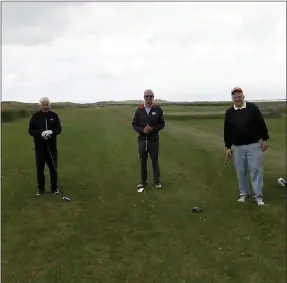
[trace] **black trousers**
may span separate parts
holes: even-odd
[[[145,183],[147,180],[147,164],[148,156],[149,154],[152,162],[153,174],[153,179],[154,183],[160,182],[160,171],[158,158],[159,156],[159,140],[146,141],[146,139],[139,139],[138,142],[138,147],[141,164],[141,181]]]
[[[39,192],[44,192],[46,183],[45,180],[45,176],[44,172],[46,163],[48,167],[50,172],[50,181],[51,185],[50,188],[52,192],[55,192],[58,188],[57,175],[56,171],[57,169],[58,159],[58,155],[57,150],[51,150],[52,158],[53,158],[53,162],[52,162],[50,154],[48,150],[49,149],[36,149],[35,152],[36,167],[37,175],[38,188]],[[54,161],[54,166],[53,164]]]

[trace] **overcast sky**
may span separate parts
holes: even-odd
[[[194,3],[190,2],[168,3],[133,2],[109,3],[98,2],[74,3],[70,2],[62,3],[44,2],[16,3],[2,2],[2,45],[2,84],[2,100],[13,100],[29,102],[38,101],[41,96],[48,96],[54,101],[93,102],[104,100],[142,99],[144,90],[149,88],[154,91],[156,98],[181,101],[210,100],[230,100],[230,89],[236,86],[242,87],[248,100],[286,98],[286,3],[258,2],[249,3],[241,2]]]

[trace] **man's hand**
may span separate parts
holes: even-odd
[[[50,130],[45,130],[47,131],[43,131],[42,134],[41,134],[44,139],[48,139],[52,134],[53,132]]]
[[[47,133],[47,131],[43,131],[41,134],[42,138],[44,138],[45,140]]]
[[[153,130],[151,126],[150,125],[146,125],[146,127],[145,128],[150,132]]]
[[[268,145],[267,141],[261,141],[261,148],[263,152],[267,150],[268,146]]]
[[[232,150],[230,149],[226,149],[226,158],[228,159],[232,158]]]
[[[146,126],[143,130],[143,131],[145,134],[149,134],[152,130],[152,127],[148,125],[146,125]]]

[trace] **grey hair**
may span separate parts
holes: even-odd
[[[152,93],[150,94],[154,95],[153,91],[150,89],[146,89],[144,92],[144,94],[148,93]]]
[[[39,101],[39,105],[43,104],[41,103],[44,102],[49,102],[47,103],[51,104],[50,99],[47,97],[42,97]]]

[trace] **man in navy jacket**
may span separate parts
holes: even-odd
[[[165,126],[165,122],[163,114],[163,111],[160,106],[158,106],[153,103],[154,95],[153,90],[147,89],[144,93],[144,97],[145,103],[139,106],[135,112],[132,122],[133,129],[139,134],[138,139],[138,146],[139,154],[141,162],[141,180],[137,187],[141,191],[143,190],[147,182],[147,165],[148,153],[150,156],[152,161],[153,173],[153,178],[154,184],[157,189],[161,188],[160,177],[160,171],[158,159],[159,153],[159,133]]]

